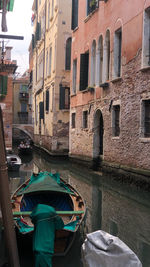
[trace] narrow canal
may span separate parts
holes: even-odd
[[[116,235],[130,247],[135,252],[142,262],[143,267],[150,267],[150,202],[149,186],[143,188],[120,180],[119,179],[106,176],[99,172],[95,172],[84,167],[74,164],[67,159],[63,159],[53,158],[42,152],[35,151],[31,157],[27,156],[22,158],[23,163],[18,174],[14,172],[9,173],[10,181],[10,189],[12,193],[25,179],[31,176],[32,172],[37,168],[40,170],[55,171],[60,173],[63,178],[67,180],[70,184],[78,190],[85,200],[87,208],[86,221],[82,226],[70,251],[66,257],[53,257],[53,267],[78,267],[82,266],[81,253],[81,245],[86,233],[101,229],[114,235]],[[29,266],[33,266],[33,262],[32,247],[24,241],[20,244],[18,240],[21,263],[21,267]]]

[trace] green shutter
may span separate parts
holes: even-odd
[[[46,111],[49,111],[49,90],[47,90],[46,93],[46,108],[45,106]]]
[[[62,85],[60,85],[59,90],[59,107],[60,111],[61,109],[65,109],[65,87],[62,87]]]
[[[32,50],[34,50],[35,46],[35,37],[33,33],[32,35]]]
[[[38,22],[37,22],[35,36],[35,42],[41,39],[41,24]]]
[[[71,29],[74,30],[78,25],[78,0],[72,0],[72,22]]]
[[[14,0],[9,0],[7,7],[8,12],[9,11],[13,11],[14,4]]]
[[[7,6],[7,11],[13,11],[14,4],[14,0],[9,0]],[[3,8],[3,1],[1,0],[0,3],[0,10],[4,9]]]
[[[86,54],[81,54],[80,57],[80,91],[85,90],[88,86],[88,76],[89,60],[89,53],[84,53]]]
[[[8,77],[7,76],[3,76],[3,95],[7,95],[7,83]]]
[[[7,83],[8,77],[6,76],[2,76],[1,74],[0,79],[0,95],[7,95]]]
[[[44,104],[45,103],[41,102],[39,104],[39,109],[40,113],[39,111],[40,119],[44,119]]]

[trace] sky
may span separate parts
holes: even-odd
[[[7,12],[6,18],[7,20],[7,26],[8,30],[5,34],[5,32],[1,32],[1,34],[15,35],[24,37],[24,40],[11,40],[5,39],[5,45],[14,47],[12,49],[12,60],[17,60],[18,69],[15,71],[21,74],[23,74],[29,67],[29,56],[28,49],[30,44],[33,28],[31,24],[32,8],[33,0],[15,0],[14,3],[14,7],[13,12]]]

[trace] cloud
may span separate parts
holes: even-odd
[[[33,29],[31,25],[32,6],[33,2],[32,0],[15,0],[14,3],[14,8],[13,12],[7,12],[7,22],[8,32],[3,34],[15,35],[20,36],[24,36],[24,40],[11,40],[5,39],[5,45],[13,47],[12,52],[12,59],[17,61],[18,69],[16,70],[22,74],[24,73],[24,72],[28,67],[29,57],[28,50],[31,39]]]

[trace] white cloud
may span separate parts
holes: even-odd
[[[17,63],[18,67],[17,72],[23,73],[29,66],[28,64],[29,60],[28,50],[31,39],[32,33],[33,30],[31,25],[32,7],[33,1],[31,0],[15,0],[14,3],[14,7],[13,12],[7,12],[7,22],[8,32],[1,34],[15,35],[20,36],[24,36],[24,40],[11,40],[5,39],[5,45],[11,46],[13,47],[12,52],[12,58],[13,60],[17,60]]]

